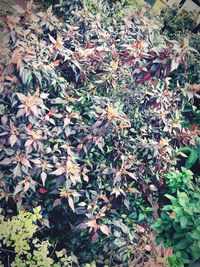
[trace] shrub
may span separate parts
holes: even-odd
[[[95,261],[99,264],[132,264],[143,260],[142,264],[149,259],[148,248],[149,225],[158,215],[157,195],[163,185],[163,177],[176,162],[177,149],[187,140],[187,145],[193,145],[198,133],[191,130],[185,131],[181,124],[182,103],[189,96],[179,87],[171,89],[169,76],[172,69],[177,69],[187,58],[187,52],[176,42],[170,42],[160,35],[160,25],[148,15],[149,10],[146,6],[136,10],[126,9],[127,17],[118,15],[113,17],[106,14],[90,14],[86,8],[74,11],[73,16],[63,19],[59,19],[53,15],[52,5],[44,12],[32,13],[30,3],[26,10],[16,7],[17,15],[7,17],[5,21],[5,38],[1,52],[1,97],[0,104],[1,120],[0,133],[1,149],[0,153],[1,177],[1,206],[5,216],[16,213],[16,208],[29,210],[41,204],[45,220],[49,220],[50,228],[43,234],[52,241],[58,242],[58,246],[75,252],[81,264]],[[182,57],[177,56],[181,51]],[[170,254],[168,249],[165,256]]]
[[[167,174],[166,178],[166,182],[168,186],[168,190],[165,196],[171,202],[167,205],[164,205],[162,209],[161,214],[159,218],[154,224],[154,229],[159,231],[158,241],[164,241],[165,246],[173,247],[174,254],[169,258],[169,262],[170,266],[183,266],[189,263],[194,260],[199,259],[199,246],[200,234],[199,230],[200,224],[199,216],[200,208],[199,210],[200,200],[199,181],[195,184],[193,180],[193,176],[192,172],[182,167],[182,171],[172,170]]]
[[[56,251],[53,247],[51,248],[49,241],[40,241],[36,236],[37,231],[41,231],[36,223],[39,219],[42,223],[42,217],[40,213],[42,207],[36,207],[33,209],[33,213],[21,210],[17,216],[13,216],[11,219],[5,220],[5,216],[0,216],[0,242],[1,266],[23,267],[32,266],[36,266],[47,267],[52,266],[56,267],[67,266],[71,266],[72,263],[77,263],[75,256],[71,256],[63,255],[66,253],[65,250],[60,251]]]

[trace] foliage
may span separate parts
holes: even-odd
[[[165,249],[162,245],[156,246],[149,225],[159,217],[160,193],[171,185],[166,184],[164,177],[176,162],[182,146],[196,147],[196,141],[199,134],[198,127],[182,127],[183,113],[186,102],[191,108],[198,91],[192,89],[192,84],[174,85],[171,75],[179,75],[180,68],[185,68],[188,62],[188,55],[192,56],[197,54],[196,50],[189,46],[183,46],[176,41],[170,40],[160,34],[160,21],[153,17],[147,6],[128,8],[130,1],[115,4],[109,3],[101,4],[88,1],[85,7],[81,1],[57,2],[43,12],[32,12],[34,7],[30,1],[25,10],[16,6],[16,15],[5,17],[5,37],[0,56],[1,86],[0,112],[1,116],[0,136],[1,146],[0,156],[1,174],[1,207],[4,218],[16,212],[16,208],[29,210],[41,204],[44,219],[48,221],[49,227],[42,234],[60,247],[74,253],[82,264],[114,265],[143,266],[148,263],[165,266],[168,256],[172,254],[172,247]],[[49,243],[41,243],[47,256]],[[58,15],[66,15],[61,19],[53,14],[54,9]],[[128,16],[122,16],[124,11]]]
[[[180,150],[182,152],[187,155],[185,156],[187,157],[188,155],[187,161],[186,159],[185,167],[188,169],[190,169],[196,162],[200,160],[200,148],[199,137],[196,142],[196,145],[191,147],[181,147]]]
[[[18,267],[37,266],[46,267],[53,266],[57,267],[66,266],[72,266],[71,263],[78,263],[75,257],[64,255],[66,253],[64,250],[60,251],[51,250],[53,251],[50,255],[50,243],[47,241],[41,241],[35,236],[37,231],[41,231],[36,223],[39,219],[41,221],[42,217],[40,213],[41,207],[38,206],[33,209],[33,213],[28,212],[21,210],[17,216],[13,216],[12,218],[7,220],[2,216],[0,216],[0,253],[3,254],[0,261],[1,266],[7,266]],[[58,260],[54,260],[55,257]]]
[[[199,216],[200,208],[199,210],[200,201],[199,180],[196,185],[193,180],[193,176],[192,172],[184,168],[183,167],[181,173],[177,170],[172,170],[167,174],[166,178],[166,182],[168,186],[168,190],[165,196],[170,202],[170,204],[163,206],[160,217],[154,224],[154,229],[160,232],[158,239],[164,241],[164,244],[167,246],[173,247],[174,255],[170,257],[169,262],[171,266],[183,266],[188,263],[194,260],[199,259],[199,242],[200,234],[199,230],[200,224]]]
[[[193,47],[196,51],[200,51],[199,40],[200,36],[198,32],[198,13],[196,12],[186,11],[185,9],[175,8],[168,7],[162,11],[162,17],[164,25],[162,29],[164,36],[165,34],[168,38],[172,38],[180,42],[185,49],[188,49],[188,45]],[[173,78],[181,83],[190,83],[200,84],[199,75],[198,76],[200,65],[199,66],[200,58],[200,53],[194,54],[187,54],[187,63],[185,67],[185,74],[183,67]]]

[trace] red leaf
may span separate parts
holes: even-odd
[[[198,125],[196,124],[192,124],[189,129],[190,131],[194,131],[198,130]]]
[[[140,80],[143,82],[147,80],[151,77],[151,73],[149,72],[147,72],[143,78]]]
[[[161,188],[164,184],[164,182],[160,182],[159,185]]]
[[[47,116],[52,117],[54,116],[54,114],[49,112],[47,115]]]
[[[39,188],[38,192],[41,194],[46,194],[48,191],[44,188]]]
[[[27,127],[30,131],[31,130],[33,126],[32,124],[28,124]]]

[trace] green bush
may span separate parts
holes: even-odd
[[[197,181],[197,185],[194,181],[193,175],[191,171],[184,168],[183,167],[181,172],[177,170],[173,170],[168,173],[166,177],[166,181],[168,188],[167,194],[164,196],[169,200],[169,204],[163,206],[159,219],[154,223],[153,228],[159,232],[158,241],[163,241],[165,246],[173,247],[174,254],[169,258],[169,262],[170,266],[184,266],[194,260],[199,259],[199,255],[200,225],[200,221],[199,217],[200,209],[200,198],[199,181]]]

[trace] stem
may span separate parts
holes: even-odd
[[[54,253],[56,248],[56,247],[58,243],[58,239],[55,243],[53,250],[50,255],[51,258]]]
[[[0,251],[9,252],[15,254],[15,252],[11,250],[7,249],[0,248]]]

